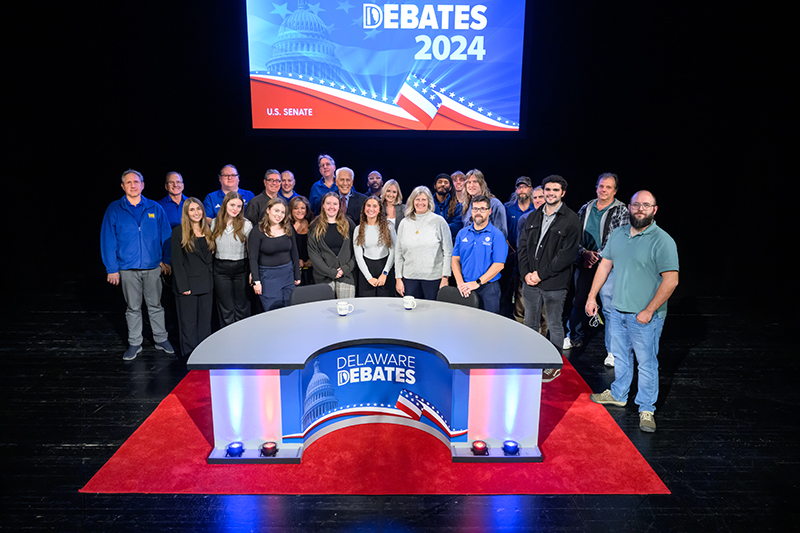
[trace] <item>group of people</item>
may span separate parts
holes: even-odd
[[[676,243],[652,220],[658,207],[651,192],[637,191],[627,206],[616,198],[620,183],[616,174],[604,173],[597,179],[596,196],[575,213],[562,202],[568,187],[564,177],[549,175],[536,188],[525,175],[516,180],[515,190],[506,204],[493,195],[481,170],[437,175],[430,188],[421,184],[412,190],[405,202],[399,183],[374,171],[368,173],[365,195],[354,190],[354,170],[337,166],[329,154],[318,156],[320,179],[312,185],[308,198],[296,193],[294,174],[270,169],[264,176],[264,191],[258,195],[240,188],[237,168],[227,164],[219,173],[220,188],[202,200],[183,195],[183,177],[177,172],[167,173],[165,198],[156,203],[143,197],[144,181],[140,173],[131,169],[122,174],[124,197],[108,206],[101,231],[101,248],[109,283],[122,285],[130,343],[122,358],[131,361],[142,349],[141,303],[146,302],[156,348],[175,353],[167,338],[161,299],[161,277],[170,278],[178,315],[181,351],[185,357],[211,332],[214,302],[222,328],[250,315],[254,293],[263,312],[286,306],[298,284],[328,283],[337,298],[410,296],[434,300],[441,288],[452,284],[464,298],[476,293],[484,310],[509,316],[548,336],[559,352],[583,345],[589,322],[602,309],[606,322],[606,365],[615,367],[616,379],[609,390],[591,396],[598,403],[625,406],[633,375],[634,351],[639,367],[640,429],[655,431],[653,414],[658,393],[658,343],[669,297],[679,281]],[[550,382],[560,374],[560,369],[545,369],[542,381]],[[568,294],[574,294],[571,308],[564,310]]]

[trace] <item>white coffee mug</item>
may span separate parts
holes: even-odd
[[[354,306],[345,301],[338,301],[337,304],[337,311],[340,316],[345,316],[350,313],[354,310]]]
[[[404,296],[403,299],[403,303],[404,307],[406,310],[410,310],[416,308],[417,304],[416,299],[412,296]]]

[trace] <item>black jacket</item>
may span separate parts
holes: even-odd
[[[544,213],[544,205],[527,216],[520,235],[518,252],[520,277],[524,278],[528,273],[536,271],[542,280],[538,287],[544,290],[560,290],[568,288],[572,280],[572,268],[576,258],[581,234],[580,221],[574,212],[563,203],[556,213],[556,218],[548,229],[540,246],[538,244]]]
[[[172,256],[173,290],[178,295],[190,290],[192,295],[209,294],[213,290],[212,267],[213,255],[204,238],[195,238],[195,251],[191,254],[181,247],[182,231],[181,224],[173,229],[171,246]]]

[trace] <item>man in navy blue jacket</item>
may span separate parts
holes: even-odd
[[[161,303],[161,272],[170,273],[169,241],[171,229],[163,208],[157,203],[142,196],[144,185],[142,174],[132,169],[122,174],[122,188],[125,193],[121,199],[111,203],[105,213],[101,228],[101,256],[107,271],[107,281],[113,285],[121,285],[127,305],[126,316],[129,346],[123,356],[123,360],[133,360],[142,350],[142,299],[146,302],[156,348],[169,353],[175,352],[168,340]]]

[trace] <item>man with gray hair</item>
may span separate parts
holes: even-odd
[[[354,172],[349,167],[342,167],[336,170],[336,185],[340,199],[340,210],[358,226],[360,220],[361,210],[368,197],[358,192],[353,188],[354,178]]]
[[[580,348],[583,344],[583,339],[588,327],[588,320],[584,310],[585,304],[602,250],[609,236],[616,228],[629,223],[628,211],[624,203],[615,198],[619,184],[618,175],[611,173],[601,173],[596,182],[596,198],[586,203],[577,213],[583,231],[578,251],[577,266],[574,277],[575,289],[572,311],[567,324],[568,329],[564,341],[563,349]],[[608,287],[600,295],[604,307],[611,305],[611,292],[613,285],[613,273],[611,273],[604,287]],[[606,351],[605,366],[614,367],[614,357],[610,348],[610,339],[606,334]]]
[[[330,192],[334,192],[338,190],[335,181],[335,177],[336,167],[334,159],[328,154],[320,154],[318,157],[318,166],[321,178],[312,185],[309,195],[309,201],[314,214],[319,214],[320,210],[320,202],[323,196]]]
[[[187,197],[183,194],[184,188],[184,182],[181,174],[175,171],[171,171],[166,174],[166,179],[165,188],[168,193],[164,198],[158,201],[165,213],[172,228],[173,228],[181,223],[183,204]]]
[[[123,173],[121,180],[124,193],[122,198],[111,203],[105,213],[101,228],[101,256],[107,272],[107,282],[113,285],[120,285],[127,305],[126,316],[129,346],[123,355],[123,360],[133,360],[142,350],[143,337],[142,330],[142,299],[146,303],[156,348],[171,354],[175,352],[167,337],[163,309],[161,305],[161,272],[168,273],[170,264],[169,245],[171,229],[163,209],[159,204],[142,196],[144,185],[142,174],[130,168]]]

